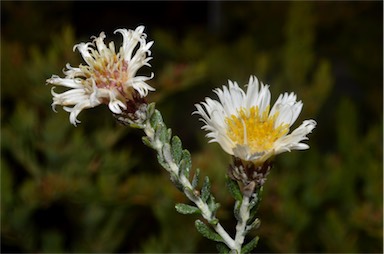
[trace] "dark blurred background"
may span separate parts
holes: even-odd
[[[221,206],[217,216],[232,235],[236,224],[232,214],[234,202],[225,188],[224,178],[230,159],[217,144],[208,144],[197,116],[192,115],[194,104],[214,95],[212,89],[224,85],[229,78],[244,86],[251,74],[270,85],[273,103],[281,92],[294,91],[305,106],[294,128],[305,119],[316,119],[318,125],[307,142],[311,147],[308,151],[286,153],[278,156],[265,187],[259,214],[262,223],[260,228],[251,232],[250,236],[261,236],[256,252],[282,252],[383,253],[383,172],[382,155],[383,111],[383,1],[291,2],[234,1],[188,2],[181,1],[151,2],[41,2],[1,1],[1,252],[216,252],[215,244],[199,236],[193,222],[199,217],[178,214],[174,208],[175,202],[187,202],[185,197],[170,183],[168,174],[157,164],[154,152],[141,143],[141,131],[124,127],[116,123],[106,105],[84,111],[78,116],[82,123],[76,128],[69,123],[69,115],[58,107],[58,114],[51,111],[52,96],[45,80],[53,74],[61,75],[66,63],[75,66],[83,62],[80,55],[72,50],[74,44],[89,41],[91,36],[105,31],[108,41],[116,39],[118,47],[121,37],[112,33],[118,28],[134,29],[139,25],[145,25],[149,40],[154,40],[152,67],[141,70],[143,74],[156,73],[150,84],[158,90],[149,96],[149,101],[155,101],[167,124],[192,153],[194,168],[200,167],[202,176],[210,176],[214,193]]]

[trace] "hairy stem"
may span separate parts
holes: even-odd
[[[237,253],[241,253],[241,248],[243,244],[245,237],[245,232],[247,224],[247,222],[250,216],[249,201],[249,197],[245,195],[244,194],[239,213],[239,217],[240,217],[236,226],[235,246]]]
[[[190,181],[187,177],[182,174],[179,174],[179,167],[173,160],[168,146],[162,142],[159,138],[156,138],[155,131],[147,119],[146,124],[140,125],[149,139],[152,145],[152,147],[158,154],[166,163],[168,165],[164,168],[169,172],[178,175],[178,180],[182,187],[186,196],[199,208],[204,219],[208,221],[216,232],[221,236],[225,244],[233,251],[236,247],[235,240],[233,240],[229,234],[225,230],[218,221],[218,220],[215,216],[211,211],[207,203],[202,200],[199,195],[191,195],[190,193],[195,191]]]

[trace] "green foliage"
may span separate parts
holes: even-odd
[[[255,237],[242,248],[241,253],[247,254],[248,253],[249,253],[256,248],[257,245],[259,240],[259,237]]]
[[[225,254],[230,253],[230,249],[223,243],[218,243],[217,242],[216,247],[219,253]]]
[[[241,203],[242,199],[242,194],[240,190],[238,182],[232,179],[226,175],[226,182],[227,188],[229,192],[235,200],[240,201]]]
[[[199,214],[201,210],[196,207],[180,203],[177,203],[175,207],[178,212],[184,214]]]
[[[189,178],[190,172],[190,170],[192,166],[192,162],[190,152],[187,150],[183,150],[182,153],[182,159],[179,166],[180,170],[180,173],[184,174],[187,178]]]
[[[179,150],[181,143],[165,128],[158,127],[156,135],[169,142],[174,158],[189,172],[191,162],[211,179],[210,190],[222,205],[217,215],[230,228],[236,224],[233,214],[234,198],[238,200],[237,188],[224,189],[227,181],[224,177],[230,159],[217,144],[208,144],[197,118],[191,115],[194,104],[213,94],[211,90],[226,83],[229,78],[243,85],[252,73],[271,87],[273,102],[281,92],[293,91],[304,104],[303,111],[293,129],[304,119],[313,118],[319,123],[308,141],[310,150],[279,155],[264,187],[263,198],[257,214],[263,225],[250,230],[249,250],[261,236],[255,252],[382,252],[382,202],[383,198],[382,145],[382,2],[286,2],[282,3],[250,1],[246,2],[221,2],[222,25],[217,33],[200,28],[184,30],[184,35],[174,34],[167,28],[147,25],[149,37],[156,42],[153,47],[153,70],[155,77],[151,84],[156,90],[147,100],[156,102],[167,124],[191,152],[192,156]],[[150,252],[216,252],[213,245],[196,231],[193,216],[182,216],[175,211],[175,203],[187,203],[186,199],[169,181],[168,175],[157,164],[153,151],[142,145],[140,131],[117,124],[106,106],[86,110],[78,116],[82,123],[76,128],[69,123],[67,113],[58,106],[56,114],[51,110],[52,96],[44,81],[53,74],[60,75],[66,63],[76,66],[83,61],[72,49],[74,45],[100,32],[106,21],[114,22],[111,27],[118,27],[114,19],[100,17],[87,24],[87,31],[74,31],[72,2],[62,2],[55,10],[32,2],[4,2],[1,46],[1,152],[1,228],[2,252]],[[157,122],[162,115],[155,113],[154,104],[149,105],[153,122]],[[199,169],[192,178],[193,187],[198,187]],[[216,201],[204,194],[214,209]],[[229,251],[219,243],[221,253]],[[152,146],[148,140],[142,140],[146,144]]]
[[[205,177],[205,178],[201,191],[201,198],[203,202],[207,202],[207,201],[211,194],[211,186],[210,182],[209,177]]]
[[[201,221],[200,220],[196,220],[195,222],[195,226],[198,232],[202,234],[202,235],[208,239],[212,240],[213,241],[222,242],[223,240],[221,236],[214,232],[211,228]]]
[[[180,138],[176,136],[175,136],[173,137],[172,138],[171,148],[172,154],[173,159],[176,164],[179,164],[182,158],[182,144]]]
[[[196,188],[199,182],[199,176],[200,170],[201,169],[197,168],[194,175],[191,183],[193,188]]]

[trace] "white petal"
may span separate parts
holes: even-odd
[[[245,160],[248,160],[251,153],[248,146],[238,145],[237,144],[235,148],[233,148],[233,155],[238,158]]]
[[[110,109],[113,113],[120,114],[122,113],[122,110],[120,109],[125,109],[127,108],[124,102],[121,101],[116,98],[116,93],[115,95],[114,91],[109,91],[109,103],[108,105]]]
[[[246,99],[245,106],[248,108],[252,108],[250,107],[256,106],[259,92],[259,82],[256,76],[250,76],[249,81],[247,86]]]
[[[293,116],[292,117],[290,124],[290,126],[296,121],[298,117],[302,110],[303,104],[300,100],[299,102],[295,103],[292,107]]]
[[[279,112],[280,108],[286,105],[294,105],[296,102],[296,95],[293,93],[287,94],[289,93],[283,93],[285,94],[281,94],[276,101],[270,112],[271,115],[274,115],[278,110]]]
[[[145,28],[144,26],[138,26],[135,30],[136,33],[143,33],[143,32]]]
[[[294,150],[300,150],[307,149],[310,147],[309,146],[305,144],[299,142],[309,139],[305,136],[307,135],[312,132],[312,131],[316,126],[316,122],[313,120],[306,120],[296,129],[290,134],[283,137],[276,141],[275,144],[276,154],[287,151]]]
[[[143,97],[147,96],[149,90],[150,91],[155,91],[155,88],[152,87],[145,82],[146,81],[152,79],[154,75],[152,72],[150,77],[141,76],[137,76],[129,80],[127,83],[123,84],[126,88],[132,87]]]
[[[67,63],[66,66],[67,70],[63,70],[63,72],[66,76],[67,79],[69,79],[77,77],[85,78],[86,76],[83,71],[79,68],[77,68],[70,66],[71,65]]]
[[[70,121],[73,125],[77,126],[77,123],[81,123],[80,122],[77,118],[77,117],[82,110],[88,108],[89,106],[89,101],[82,101],[81,103],[77,104],[73,107],[72,108],[68,107],[62,107],[68,112],[70,112]]]
[[[288,125],[291,126],[290,122],[291,123],[293,119],[294,113],[291,106],[282,104],[279,110],[279,114],[276,120],[275,127],[286,124],[290,124]]]
[[[89,46],[93,44],[89,42],[87,43],[80,43],[75,45],[73,49],[75,50],[76,49],[79,51],[83,58],[86,62],[88,65],[92,66],[94,62],[94,58],[92,56],[89,51],[90,51],[90,47]]]
[[[257,102],[257,106],[258,104],[260,114],[262,114],[270,104],[271,95],[269,89],[269,87],[262,84],[261,83],[261,88],[259,93],[259,97]]]
[[[238,109],[242,106],[242,102],[245,95],[243,90],[242,90],[238,87],[237,83],[233,83],[232,81],[228,81],[229,85],[229,89],[225,86],[223,86],[223,89],[216,89],[214,92],[218,95],[220,103],[221,103],[223,108],[227,115],[228,116],[235,114],[236,114]]]
[[[286,93],[284,94],[279,96],[278,100],[275,103],[270,112],[271,116],[277,113],[278,113],[278,117],[277,117],[275,125],[276,127],[283,124],[287,124],[290,126],[296,121],[298,117],[301,112],[303,105],[301,101],[297,102],[296,99],[296,95],[293,93],[290,94]]]
[[[226,134],[223,134],[219,132],[217,135],[216,139],[211,141],[213,141],[219,143],[219,144],[225,152],[231,155],[234,155],[234,153],[233,149],[234,145],[232,141],[228,138]]]
[[[256,106],[260,109],[259,110],[260,114],[262,114],[270,103],[271,95],[269,90],[269,86],[265,85],[262,83],[260,83],[260,87],[257,77],[253,76],[250,76],[249,82],[247,86],[246,98],[245,100],[244,107],[249,108]]]
[[[235,108],[236,109],[241,108],[243,105],[243,103],[245,95],[244,91],[240,88],[239,87],[237,83],[236,82],[234,83],[229,83],[229,97],[225,98],[231,101],[231,107]]]
[[[82,88],[83,86],[79,79],[75,79],[61,78],[56,75],[52,75],[52,77],[46,81],[46,82],[50,84],[55,85],[63,86],[71,88]]]
[[[96,45],[97,49],[101,55],[102,53],[103,55],[103,51],[107,50],[107,48],[104,42],[104,40],[106,37],[104,32],[101,32],[99,36],[100,37],[95,37],[94,42]]]
[[[135,31],[124,29],[117,29],[114,33],[118,32],[122,34],[123,38],[123,44],[121,48],[121,53],[124,59],[128,61],[129,63],[131,60],[133,51],[139,42],[141,34],[141,27],[139,30],[138,27]]]

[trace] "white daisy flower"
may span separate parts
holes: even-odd
[[[214,90],[219,99],[218,101],[207,98],[200,104],[195,104],[197,111],[193,112],[202,116],[201,120],[206,124],[201,128],[209,132],[206,136],[210,138],[210,142],[218,142],[225,152],[238,158],[245,161],[249,161],[259,165],[263,163],[270,157],[287,151],[309,149],[308,145],[300,142],[309,139],[305,136],[315,128],[316,124],[315,120],[306,120],[296,129],[289,134],[290,128],[298,117],[302,109],[303,103],[300,101],[296,101],[296,95],[293,93],[285,93],[280,95],[274,105],[270,109],[270,104],[271,94],[267,85],[259,84],[258,80],[255,76],[251,76],[245,93],[236,82],[229,81],[229,86],[223,86],[223,88]]]
[[[61,78],[55,74],[46,82],[55,86],[60,86],[70,88],[66,91],[61,93],[56,93],[53,87],[51,92],[53,96],[52,107],[54,111],[56,105],[62,105],[64,109],[70,113],[70,122],[75,125],[80,122],[77,118],[78,114],[84,109],[94,107],[100,104],[108,104],[110,110],[116,114],[121,114],[127,107],[126,102],[139,97],[145,97],[149,91],[156,90],[145,82],[153,77],[153,72],[150,77],[142,76],[136,76],[137,71],[143,66],[150,66],[149,62],[152,58],[150,48],[154,41],[146,42],[146,35],[144,32],[144,26],[139,26],[134,30],[118,29],[114,32],[119,32],[123,37],[122,45],[117,53],[113,41],[109,43],[108,48],[104,42],[105,36],[104,32],[100,33],[99,37],[92,36],[93,42],[82,43],[75,45],[73,50],[77,49],[82,56],[86,64],[78,67],[71,67],[68,63],[66,66],[67,70],[64,70],[65,78]]]

